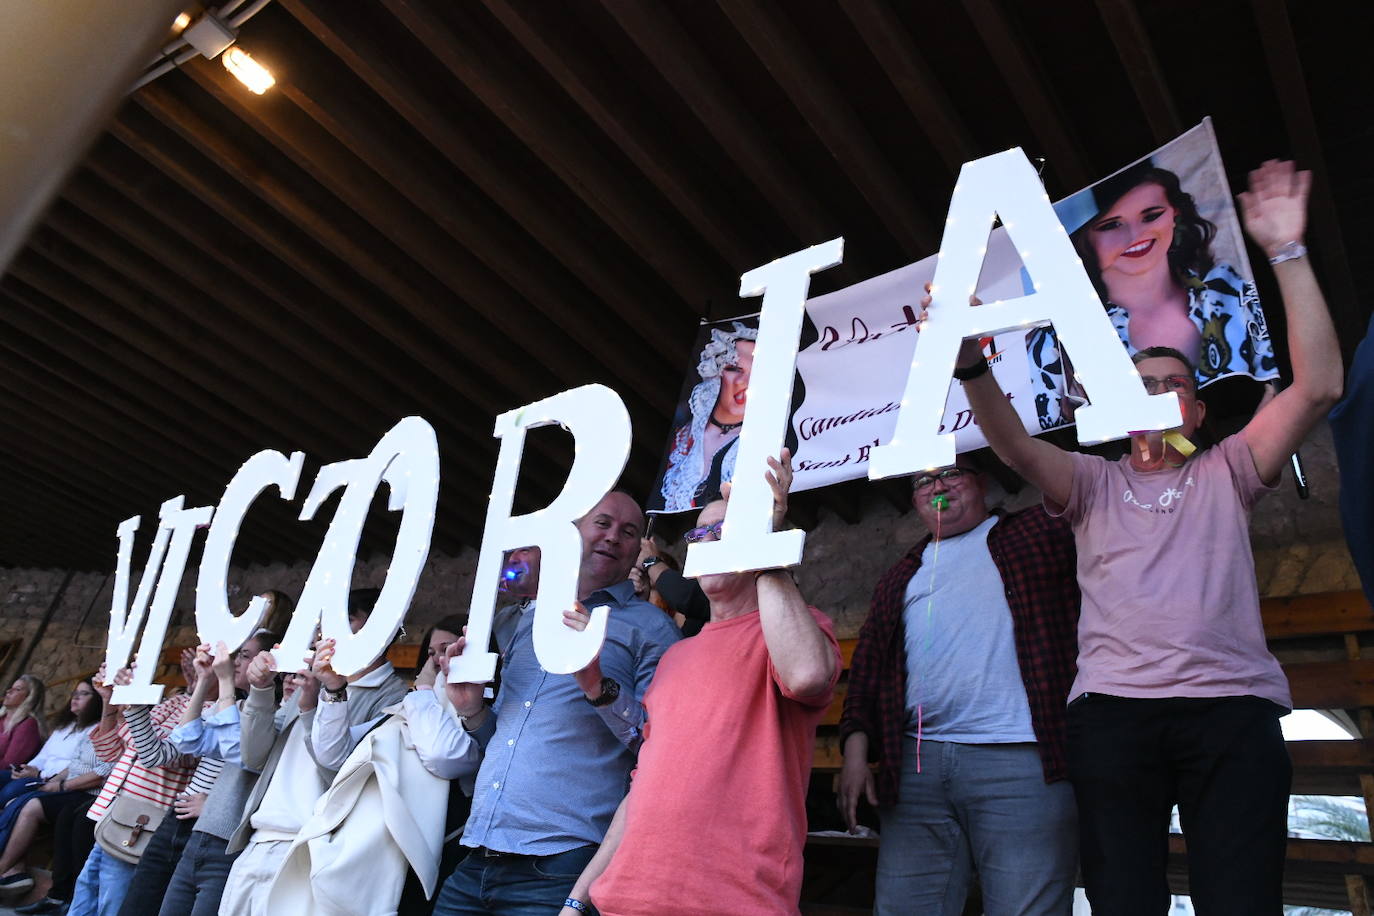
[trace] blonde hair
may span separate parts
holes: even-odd
[[[45,732],[44,724],[35,711],[41,711],[45,697],[45,684],[34,675],[25,673],[15,679],[24,682],[28,689],[27,697],[15,708],[4,713],[2,724],[3,732],[7,733],[23,722],[25,718],[33,717],[38,725],[40,733]]]

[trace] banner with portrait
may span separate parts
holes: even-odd
[[[1269,382],[1279,373],[1210,119],[1152,153],[1054,206],[1128,352],[1161,345],[1178,350],[1196,367],[1199,388],[1235,375]],[[807,302],[808,327],[797,359],[795,392],[787,442],[793,448],[794,492],[867,476],[868,453],[891,437],[915,346],[919,302],[936,269],[934,256]],[[738,425],[743,419],[757,318],[752,316],[703,325],[694,351],[699,360],[686,377],[659,477],[649,501],[651,512],[687,511],[718,497],[720,482],[731,480]],[[981,341],[993,372],[1028,431],[1034,435],[1073,424],[1073,407],[1084,399],[1072,383],[1072,354],[1063,360],[1052,328],[1043,325]],[[1011,298],[1033,291],[1033,265],[1025,263],[1000,227],[991,233],[976,294],[985,301]],[[954,432],[960,453],[986,446],[957,380],[947,391],[930,393],[946,400],[942,432]]]

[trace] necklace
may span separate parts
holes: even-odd
[[[728,424],[722,423],[715,418],[713,414],[708,417],[709,423],[718,428],[722,433],[727,433],[736,429],[742,426],[743,421]]]

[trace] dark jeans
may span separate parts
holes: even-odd
[[[548,856],[505,855],[489,857],[480,849],[471,851],[439,891],[433,913],[437,916],[557,916],[573,885],[598,848],[595,844]]]
[[[71,901],[76,881],[94,845],[94,835],[95,823],[86,816],[97,797],[93,795],[86,794],[82,797],[73,799],[72,804],[59,812],[53,820],[54,849],[51,888],[47,896],[66,902]]]
[[[216,916],[230,869],[238,854],[226,853],[227,840],[201,832],[194,832],[176,866],[159,911],[160,916]]]
[[[140,859],[119,912],[119,916],[157,916],[173,873],[191,836],[197,819],[179,820],[173,811],[169,811],[151,838]]]
[[[1094,916],[1158,916],[1169,909],[1169,892],[1165,876],[1170,810],[1177,803],[1188,850],[1190,896],[1198,915],[1229,914],[1267,916],[1280,914],[1287,831],[1287,808],[1292,769],[1278,720],[1285,711],[1269,701],[1253,697],[1130,699],[1094,694],[1078,699],[1068,707],[1068,757],[1079,813],[1081,867]]]

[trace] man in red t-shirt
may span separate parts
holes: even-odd
[[[711,603],[711,618],[698,635],[674,645],[663,657],[645,700],[648,721],[631,790],[623,801],[598,852],[578,880],[562,913],[577,916],[591,897],[602,916],[718,914],[797,914],[806,828],[805,797],[817,723],[831,700],[842,665],[829,619],[806,603],[785,570],[766,570],[703,576],[698,581]],[[774,492],[774,528],[782,522],[791,478],[790,455],[785,451],[766,476]],[[706,506],[687,540],[717,540],[727,504],[723,499]],[[569,613],[570,626],[581,625],[583,614]]]

